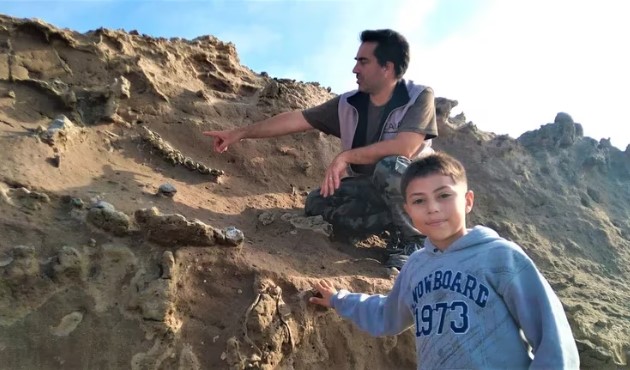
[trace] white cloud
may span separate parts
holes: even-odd
[[[437,0],[403,0],[396,3],[397,14],[395,16],[392,28],[404,35],[409,35],[414,34],[417,36],[424,36],[427,30],[424,26],[426,18],[430,16],[437,6]]]
[[[416,55],[424,55],[422,66],[416,65],[408,71],[408,76],[417,76],[434,87],[437,94],[458,100],[468,119],[472,120],[482,129],[499,133],[507,133],[514,137],[552,121],[558,111],[564,111],[572,115],[575,121],[583,124],[586,135],[594,138],[611,137],[613,144],[623,149],[630,141],[630,124],[621,124],[618,111],[630,98],[626,87],[630,85],[630,74],[626,69],[630,62],[630,57],[623,51],[624,39],[630,32],[629,24],[623,20],[626,6],[623,2],[606,2],[554,1],[542,2],[500,1],[492,4],[477,20],[448,39],[434,46],[426,47],[420,43],[412,43]]]
[[[219,31],[215,36],[221,40],[227,42],[231,42],[235,44],[239,54],[258,53],[267,49],[273,44],[277,44],[282,42],[282,34],[264,26],[254,24],[243,27],[239,27],[237,32],[235,29],[223,31]]]

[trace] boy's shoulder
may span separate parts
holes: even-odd
[[[475,254],[483,255],[483,257],[498,262],[510,260],[518,264],[523,263],[534,263],[531,259],[520,245],[513,241],[507,239],[498,234],[495,230],[485,226],[476,226],[473,230],[477,229],[490,236],[476,246],[475,250]]]
[[[496,272],[517,273],[527,266],[535,266],[534,262],[528,255],[521,246],[514,242],[503,238],[492,242],[490,242],[482,248],[484,254],[483,258],[486,265]]]
[[[504,250],[521,254],[525,254],[523,248],[517,243],[502,237],[501,238],[488,242],[485,247],[495,250]]]

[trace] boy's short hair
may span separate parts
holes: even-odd
[[[451,177],[455,183],[463,183],[467,186],[467,178],[465,169],[461,162],[446,153],[440,152],[436,152],[412,162],[408,167],[403,175],[401,182],[401,191],[404,198],[406,199],[406,191],[411,181],[417,178],[421,178],[436,174],[447,176]]]

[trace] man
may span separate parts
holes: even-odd
[[[431,153],[431,139],[438,136],[433,89],[402,80],[409,63],[409,44],[398,32],[387,30],[363,30],[353,72],[357,77],[358,90],[343,94],[315,107],[301,111],[286,112],[248,126],[226,131],[208,131],[203,134],[214,137],[214,150],[223,153],[231,144],[246,138],[261,138],[274,137],[314,129],[340,137],[343,149],[328,166],[319,188],[308,194],[304,210],[308,216],[321,215],[333,225],[335,235],[362,235],[389,230],[391,238],[387,248],[393,253],[386,265],[400,268],[409,254],[419,247],[419,231],[413,226],[403,208],[403,198],[399,190],[400,179],[410,160]]]

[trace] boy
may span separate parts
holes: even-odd
[[[526,368],[579,369],[578,351],[569,325],[560,301],[532,261],[519,246],[500,237],[492,230],[482,226],[466,229],[465,220],[473,205],[474,193],[468,189],[465,171],[460,162],[444,153],[436,153],[412,163],[402,177],[401,190],[405,198],[405,207],[415,226],[427,237],[423,249],[414,252],[401,270],[390,293],[386,296],[351,293],[345,290],[337,292],[330,282],[320,281],[315,286],[322,297],[311,297],[311,303],[334,308],[341,316],[349,319],[374,336],[395,335],[410,327],[415,326],[418,369],[450,369],[454,368],[511,369]]]

